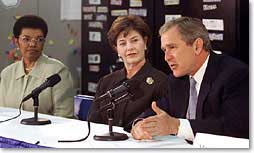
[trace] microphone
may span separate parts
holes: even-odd
[[[27,100],[31,98],[33,98],[34,102],[33,104],[34,108],[34,117],[30,118],[22,119],[21,122],[22,124],[29,125],[41,125],[50,124],[51,122],[50,120],[42,118],[38,118],[38,111],[39,103],[39,99],[38,97],[41,92],[45,89],[49,87],[52,87],[58,83],[61,79],[59,75],[57,74],[51,75],[53,76],[48,77],[46,81],[38,87],[34,89],[31,93],[24,98],[23,99],[21,103],[21,104]]]
[[[96,101],[100,101],[107,98],[113,98],[117,95],[124,92],[128,91],[130,87],[129,83],[125,82],[122,83],[122,84],[114,88],[109,90],[104,94],[100,96],[97,98],[96,97]]]
[[[59,74],[55,74],[47,78],[47,80],[42,84],[38,87],[33,90],[30,94],[23,98],[22,102],[26,101],[31,98],[39,94],[45,89],[49,87],[53,87],[55,85],[59,82],[61,81],[61,76],[60,78]]]
[[[120,85],[114,88],[109,90],[104,94],[98,97],[95,101],[99,101],[105,99],[105,98],[109,98],[110,99],[110,103],[102,107],[101,107],[99,111],[103,110],[103,109],[107,108],[107,115],[109,128],[109,132],[103,135],[94,135],[94,139],[100,141],[117,141],[129,139],[127,135],[123,133],[113,132],[113,125],[114,113],[115,105],[120,103],[117,103],[116,101],[117,101],[123,97],[128,96],[126,95],[131,94],[131,91],[138,86],[139,86],[139,82],[136,81],[138,80],[129,80],[127,81],[125,83],[125,81]],[[89,118],[88,116],[88,120],[89,122]]]

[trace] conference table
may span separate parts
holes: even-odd
[[[109,129],[108,125],[101,124],[91,123],[91,132],[89,136],[86,140],[79,142],[58,142],[58,140],[75,140],[83,138],[87,135],[88,131],[87,121],[83,121],[75,119],[69,119],[61,117],[54,116],[42,114],[38,114],[38,118],[45,118],[51,120],[51,124],[43,125],[25,125],[20,123],[21,119],[33,117],[34,114],[35,113],[21,110],[21,114],[18,118],[5,122],[0,123],[0,147],[4,148],[15,147],[16,144],[18,148],[19,147],[23,147],[40,148],[46,147],[53,148],[192,148],[193,146],[188,143],[183,139],[178,137],[169,135],[169,136],[156,137],[152,140],[134,140],[130,133],[124,131],[122,127],[117,127],[113,126],[113,132],[118,132],[127,134],[129,138],[123,141],[102,141],[94,140],[94,135],[102,135],[108,133]],[[10,108],[6,108],[0,107],[0,121],[13,117],[19,114],[18,109]]]

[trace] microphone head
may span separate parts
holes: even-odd
[[[113,97],[121,93],[125,92],[129,90],[129,86],[128,83],[124,82],[122,84],[113,89],[109,90],[109,94]]]
[[[61,81],[61,76],[60,78],[59,74],[55,74],[47,78],[47,83],[48,81],[47,85],[48,83],[48,87],[52,87],[57,84],[57,83]]]

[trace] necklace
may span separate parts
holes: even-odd
[[[26,71],[28,71],[32,70],[32,68],[25,68]]]
[[[35,63],[33,62],[31,63],[30,61],[30,64],[25,64],[24,62],[24,67],[25,71],[30,72],[33,68]]]

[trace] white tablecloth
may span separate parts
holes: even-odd
[[[87,122],[73,119],[68,119],[60,117],[53,116],[41,114],[38,115],[39,118],[45,118],[50,119],[52,123],[47,125],[26,125],[20,124],[20,121],[25,118],[33,117],[33,112],[22,111],[21,116],[13,120],[1,123],[0,124],[0,136],[11,138],[18,140],[24,141],[30,143],[35,143],[39,141],[39,145],[58,148],[191,148],[192,146],[183,139],[173,136],[157,137],[153,140],[146,141],[142,141],[134,140],[130,134],[126,132],[120,127],[113,127],[113,131],[116,132],[126,133],[129,137],[129,139],[122,141],[97,141],[93,139],[93,135],[101,135],[108,132],[108,125],[99,124],[91,123],[91,131],[90,135],[87,140],[81,142],[67,143],[59,143],[58,140],[74,140],[82,138],[86,136],[88,131]],[[0,121],[9,118],[16,116],[18,113],[17,109],[8,108],[4,108],[0,107]]]

